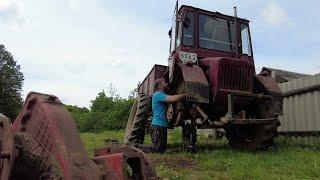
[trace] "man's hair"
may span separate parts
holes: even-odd
[[[164,79],[160,78],[154,81],[154,89],[157,91],[159,87],[163,80]]]

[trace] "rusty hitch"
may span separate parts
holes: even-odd
[[[119,144],[113,144],[99,149],[95,149],[94,154],[93,161],[104,169],[104,177],[107,179],[123,179],[121,177],[126,177],[129,179],[140,180],[154,180],[159,179],[156,174],[156,172],[153,167],[152,163],[148,158],[145,153],[143,153],[140,149]]]

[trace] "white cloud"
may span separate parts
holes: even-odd
[[[10,5],[11,1],[9,0],[1,0],[0,3],[0,9],[5,8],[3,7],[8,7]]]
[[[13,29],[17,30],[21,28],[26,22],[27,20],[25,16],[24,15],[24,5],[22,1],[20,0],[0,0],[0,20],[5,23],[8,23]]]
[[[111,64],[111,66],[116,68],[121,67],[124,63],[123,64],[122,60],[118,59],[115,59]]]
[[[266,22],[272,25],[276,25],[288,22],[289,18],[285,10],[282,8],[277,4],[273,2],[270,2],[264,9],[262,12],[262,16]]]
[[[80,12],[92,10],[97,8],[97,4],[96,0],[68,0],[68,2],[69,8],[75,11]]]

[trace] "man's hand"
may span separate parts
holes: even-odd
[[[186,97],[186,94],[179,94],[177,95],[167,95],[166,98],[165,102],[170,103],[172,103],[180,101]]]

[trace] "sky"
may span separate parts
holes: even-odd
[[[171,26],[175,0],[68,0],[0,0],[0,44],[4,44],[8,51],[12,53],[15,59],[21,66],[21,70],[25,77],[23,92],[24,97],[31,91],[53,94],[59,97],[62,102],[73,105],[90,107],[91,101],[96,97],[97,93],[107,88],[110,83],[114,85],[119,95],[125,98],[147,74],[155,64],[167,64],[169,44],[168,31]],[[257,72],[264,66],[304,73],[315,74],[320,72],[320,13],[318,9],[320,2],[315,0],[302,1],[276,0],[242,0],[238,1],[228,0],[180,0],[180,4],[189,5],[212,11],[218,11],[225,14],[233,15],[233,7],[238,6],[238,16],[250,20],[250,24],[255,62]]]

